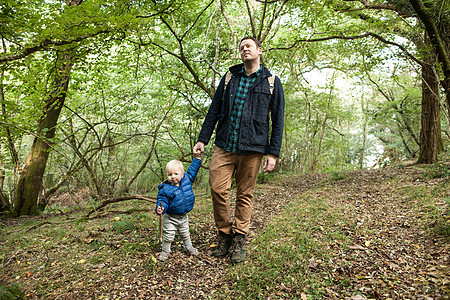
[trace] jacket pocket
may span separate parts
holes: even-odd
[[[247,144],[252,147],[267,147],[268,145],[268,140],[269,126],[268,122],[264,121],[260,121],[257,119],[253,119],[251,123],[250,134],[247,140]]]
[[[252,110],[253,119],[258,120],[261,122],[265,122],[268,118],[269,110],[270,106],[271,96],[269,88],[265,89],[266,88],[261,88],[255,87],[254,92],[253,90],[254,96],[253,94],[254,98]]]

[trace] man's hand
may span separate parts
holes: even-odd
[[[206,145],[202,142],[196,142],[198,143],[194,146],[193,151],[194,156],[199,157],[201,157],[204,153],[204,145]]]
[[[267,173],[273,171],[276,164],[277,158],[276,156],[269,154],[268,154],[265,159],[263,167],[264,169],[264,173]]]

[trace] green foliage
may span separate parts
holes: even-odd
[[[436,178],[449,178],[450,176],[450,164],[446,163],[439,162],[439,163],[432,164],[427,166],[424,166],[425,171],[422,176],[424,180],[428,180]]]
[[[269,182],[277,175],[274,173],[262,173],[264,172],[257,174],[257,183],[262,184],[267,183],[265,182]]]
[[[232,64],[240,63],[236,45],[244,34],[258,36],[263,40],[263,62],[283,83],[286,99],[285,136],[280,158],[282,171],[302,173],[328,171],[337,172],[369,165],[368,157],[380,155],[379,145],[388,151],[394,150],[397,158],[415,158],[418,149],[420,122],[420,76],[405,58],[405,52],[376,38],[362,35],[371,32],[390,42],[394,41],[413,55],[418,55],[416,41],[424,35],[416,20],[389,10],[364,9],[358,1],[292,1],[254,2],[248,8],[245,1],[133,1],[115,0],[84,1],[80,6],[68,6],[61,2],[40,0],[30,2],[6,0],[0,6],[0,30],[6,46],[1,54],[3,91],[1,121],[10,131],[0,130],[1,145],[14,144],[21,162],[26,161],[49,95],[58,53],[71,53],[74,64],[72,69],[68,94],[60,119],[43,181],[46,190],[66,182],[59,191],[62,195],[85,189],[89,196],[112,195],[122,192],[155,193],[157,184],[164,180],[164,165],[170,158],[188,160],[213,94],[220,78]],[[1,146],[0,161],[6,175],[4,193],[12,198],[19,170],[11,157],[12,150]],[[399,10],[408,12],[410,8],[407,2],[387,1]],[[206,170],[198,175],[198,184],[207,185]],[[212,151],[212,137],[205,160],[206,167]],[[394,162],[394,156],[385,160],[386,164]],[[444,118],[442,128],[449,127]]]
[[[408,199],[425,214],[424,220],[422,221],[424,230],[432,230],[435,235],[439,237],[443,237],[446,241],[450,241],[450,217],[449,210],[450,198],[447,196],[449,185],[447,181],[443,181],[443,184],[439,184],[433,187],[421,185],[413,188],[405,188]],[[420,181],[428,181],[437,179],[442,181],[441,172],[447,168],[440,166],[434,168],[431,165],[422,167],[423,172]],[[441,199],[437,202],[433,199]],[[440,170],[439,173],[435,171]],[[447,178],[450,175],[446,175]],[[432,177],[437,175],[437,177]]]
[[[78,218],[75,222],[76,225],[80,225],[81,223],[85,223],[89,221],[89,218],[87,217],[80,217],[82,218]]]
[[[443,200],[445,201],[446,209],[445,211],[441,213],[441,218],[437,218],[436,223],[437,223],[435,227],[436,227],[437,234],[446,237],[447,240],[450,241],[450,208],[449,210],[450,204],[450,197],[444,197]]]
[[[346,173],[344,172],[334,171],[330,174],[332,175],[332,180],[337,181],[342,180],[348,177]]]
[[[339,212],[335,211],[321,199],[300,198],[285,209],[285,214],[275,220],[265,229],[264,233],[253,241],[254,248],[252,258],[254,263],[236,267],[231,270],[231,276],[236,282],[235,287],[243,293],[243,297],[247,299],[264,299],[269,295],[276,294],[283,297],[300,299],[303,292],[316,299],[321,299],[324,295],[324,290],[327,285],[346,284],[344,280],[341,284],[332,280],[332,276],[323,279],[323,274],[317,274],[311,269],[311,265],[318,262],[323,268],[327,268],[327,263],[330,259],[326,244],[329,242],[346,244],[347,239],[342,229],[335,225],[342,222]],[[324,235],[323,239],[318,239],[315,233],[320,233]],[[334,229],[324,233],[324,228],[330,227]],[[281,290],[276,287],[283,286]]]
[[[12,284],[4,285],[0,285],[0,299],[3,300],[12,300],[23,299],[27,299],[27,298],[21,290],[18,284],[14,283],[10,283]]]
[[[122,234],[127,231],[134,231],[132,230],[136,229],[136,220],[135,220],[130,217],[126,216],[122,216],[120,217],[116,217],[116,219],[112,226],[112,230],[117,233]]]

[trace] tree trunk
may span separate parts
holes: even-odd
[[[430,37],[429,42],[433,47],[432,48],[438,60],[442,66],[443,75],[442,84],[446,98],[449,115],[450,113],[450,67],[449,44],[448,32],[442,32],[435,20],[439,19],[441,23],[442,28],[449,28],[448,16],[447,17],[433,18],[433,14],[431,13],[433,1],[425,3],[421,0],[409,0],[417,15],[424,25],[429,37]],[[437,5],[434,7],[436,15],[440,15],[441,12]]]
[[[33,142],[28,158],[20,176],[17,186],[13,212],[15,216],[26,215],[34,215],[38,214],[38,201],[39,193],[42,187],[42,180],[51,148],[52,140],[54,138],[57,122],[66,97],[70,76],[71,68],[73,64],[71,54],[57,54],[56,65],[52,92],[49,97],[43,110],[43,114],[39,122],[38,130]]]
[[[325,134],[326,123],[328,118],[328,111],[327,114],[325,116],[321,126],[321,130],[319,140],[318,148],[316,153],[314,155],[313,153],[312,162],[310,168],[310,172],[315,172],[317,165],[318,158],[319,158],[321,154],[321,150],[323,141]]]
[[[422,105],[421,122],[420,145],[420,151],[418,163],[432,164],[436,161],[438,152],[442,146],[441,142],[440,117],[439,85],[439,82],[434,69],[435,55],[428,53],[425,59],[425,63],[422,68]],[[426,34],[425,39],[425,45],[429,45],[429,40]]]
[[[359,161],[359,165],[360,169],[363,169],[364,165],[367,142],[368,128],[367,130],[368,124],[368,119],[366,113],[363,113],[362,135],[362,143],[360,153]],[[368,101],[365,100],[365,96],[364,89],[361,98],[361,109],[363,112],[368,111]],[[363,88],[365,88],[364,85]]]
[[[446,98],[447,110],[448,122],[450,122],[450,78],[446,78],[442,81],[443,83],[444,89],[446,92]]]
[[[4,184],[5,176],[3,169],[3,164],[1,160],[0,161],[0,212],[7,211],[5,210],[10,210],[10,206],[9,202],[7,198],[3,192],[3,188]]]

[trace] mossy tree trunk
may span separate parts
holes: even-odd
[[[25,165],[22,171],[17,185],[13,212],[15,216],[26,215],[35,215],[39,213],[38,208],[38,199],[40,191],[42,187],[42,180],[46,167],[48,158],[51,151],[52,141],[54,137],[59,116],[65,100],[69,83],[71,70],[73,63],[71,54],[63,53],[57,53],[56,66],[54,73],[53,86],[51,93],[46,101],[42,116],[39,121],[38,129]]]
[[[428,53],[425,58],[425,63],[422,67],[422,106],[421,121],[420,144],[420,152],[418,162],[420,163],[431,164],[436,162],[437,156],[440,151],[442,151],[443,145],[442,147],[440,120],[439,82],[437,72],[434,67],[436,56],[432,53]],[[425,39],[425,43],[429,45],[429,40],[426,35]]]

